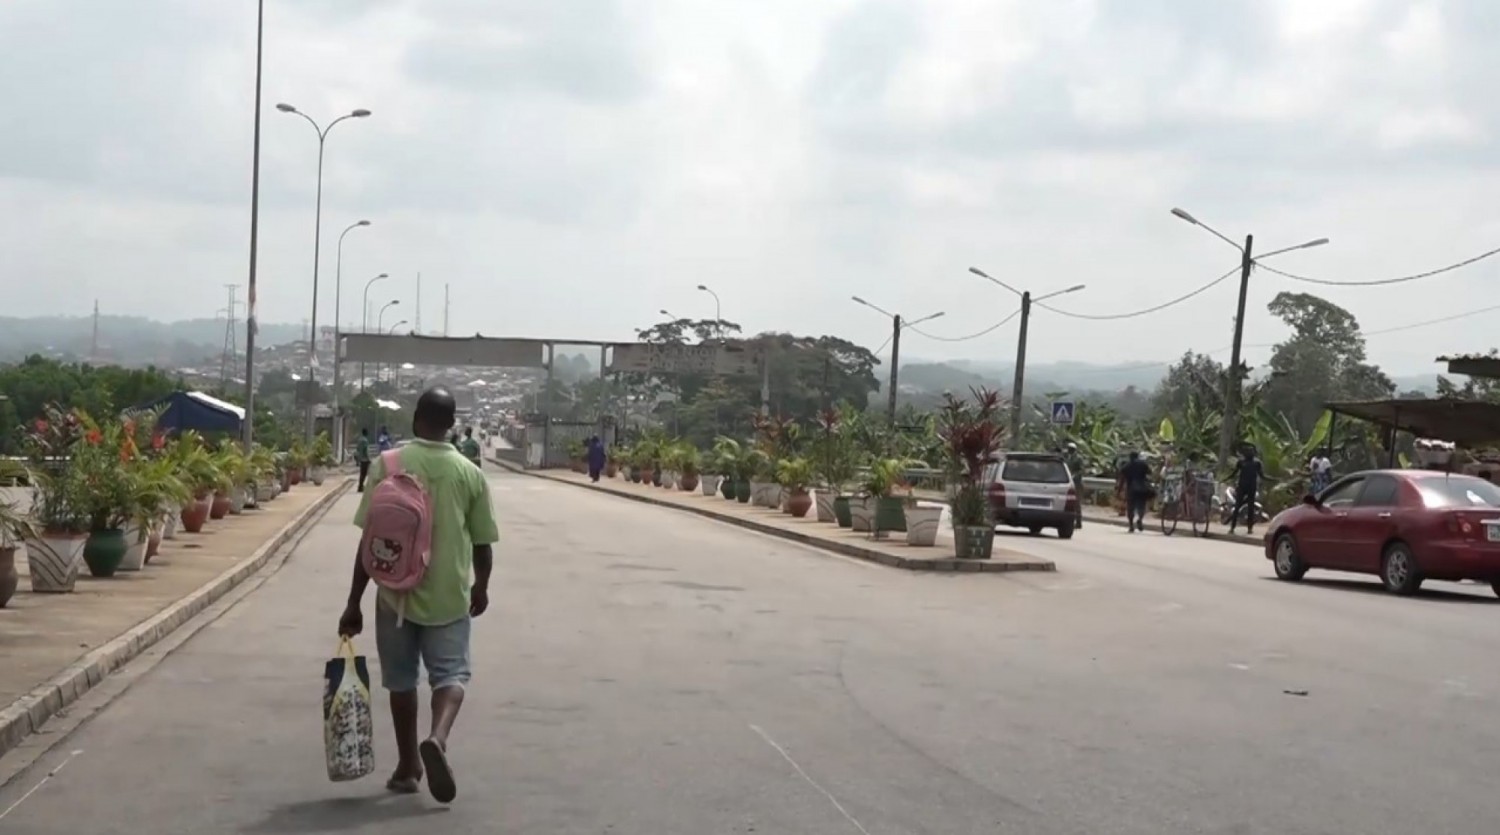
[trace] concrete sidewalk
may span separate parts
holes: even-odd
[[[603,479],[597,484],[591,483],[586,476],[565,470],[520,470],[507,462],[497,461],[499,465],[520,473],[615,495],[625,498],[693,513],[755,531],[840,554],[911,571],[966,572],[1056,571],[1054,562],[1000,547],[998,539],[991,560],[955,559],[951,532],[940,532],[936,546],[928,547],[906,545],[903,533],[893,533],[889,540],[876,540],[867,535],[816,521],[814,509],[806,518],[797,519],[778,511],[728,501],[717,495],[710,496],[631,483],[622,479]]]
[[[70,703],[251,575],[279,548],[317,518],[352,482],[338,475],[320,487],[303,483],[262,508],[210,522],[199,535],[180,532],[174,540],[163,541],[160,551],[143,570],[99,580],[88,575],[86,567],[73,594],[52,595],[30,593],[26,564],[21,560],[21,588],[6,609],[0,609],[0,751],[0,757]]]

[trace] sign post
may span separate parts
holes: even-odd
[[[1051,401],[1050,413],[1052,425],[1071,426],[1074,422],[1076,410],[1074,401],[1068,400]]]

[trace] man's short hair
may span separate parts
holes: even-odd
[[[421,394],[417,401],[414,414],[414,421],[434,429],[447,430],[454,425],[456,418],[456,401],[450,392],[444,387],[432,387]]]

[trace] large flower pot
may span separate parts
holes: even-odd
[[[301,483],[303,479],[303,471],[299,468],[292,468],[287,471],[288,479],[287,477],[288,486],[295,486]]]
[[[874,500],[868,497],[850,499],[851,525],[853,531],[866,533],[871,532],[874,515]]]
[[[743,480],[739,480],[734,483],[734,491],[736,502],[743,504],[747,504],[751,501],[753,490],[751,482]]]
[[[882,537],[891,532],[905,532],[906,528],[904,500],[897,497],[880,497],[873,500],[874,512],[873,531],[878,538]]]
[[[244,487],[235,487],[228,493],[229,507],[229,514],[238,515],[242,513],[246,505],[246,492]]]
[[[770,485],[764,482],[754,479],[749,480],[750,498],[750,505],[757,507],[762,507],[766,506],[766,495]]]
[[[119,529],[92,531],[88,536],[83,551],[83,559],[89,569],[92,576],[100,578],[112,577],[119,568],[129,547],[124,531]]]
[[[144,559],[145,564],[149,564],[154,557],[158,555],[163,534],[163,526],[160,522],[153,526],[148,535]]]
[[[706,497],[713,497],[718,491],[721,479],[718,475],[703,475],[700,483],[702,495]]]
[[[241,488],[242,504],[241,510],[258,508],[260,504],[257,485],[252,482],[247,484]]]
[[[0,546],[0,608],[5,608],[8,602],[14,594],[19,584],[19,574],[16,565],[16,556],[19,549],[14,546]]]
[[[668,471],[661,472],[661,480],[657,485],[669,490],[678,486],[680,475],[678,471]]]
[[[648,467],[641,467],[636,470],[632,480],[636,483],[651,485],[655,478],[655,474],[654,470]]]
[[[944,508],[940,505],[914,505],[904,509],[906,528],[906,540],[908,545],[930,547],[935,545]]]
[[[817,521],[825,523],[832,523],[836,521],[836,515],[834,509],[835,496],[829,490],[819,489],[814,494]]]
[[[191,501],[183,507],[180,516],[183,530],[189,533],[200,533],[210,516],[211,505],[209,500],[205,498]]]
[[[696,474],[688,474],[684,473],[679,476],[678,485],[683,492],[691,492],[696,491],[699,485],[700,477]]]
[[[787,511],[795,518],[805,518],[814,503],[812,496],[806,489],[793,489],[788,492],[787,503]]]
[[[604,476],[611,479],[616,478],[618,471],[618,466],[616,462],[611,461],[606,463],[604,471]]]
[[[730,476],[727,475],[721,478],[719,485],[719,491],[721,496],[726,500],[733,501],[735,498],[735,480]]]
[[[315,486],[320,486],[326,481],[326,468],[321,466],[314,466],[309,469],[309,478]]]
[[[833,509],[835,520],[840,528],[852,528],[851,500],[849,496],[838,496],[833,498]]]
[[[992,553],[994,534],[993,526],[955,526],[955,557],[962,559],[989,559]]]
[[[786,491],[781,485],[772,483],[767,489],[767,502],[766,507],[778,510],[782,509]]]
[[[662,483],[663,473],[661,470],[652,470],[650,474],[651,478],[646,482],[653,486],[660,487]]]
[[[179,521],[179,515],[174,513],[164,514],[159,524],[162,539],[167,540],[172,540],[176,538]]]
[[[57,534],[44,532],[40,538],[27,540],[27,557],[31,588],[35,593],[64,593],[73,591],[81,565],[81,555],[87,538],[87,534]]]
[[[210,511],[209,518],[213,520],[220,520],[227,516],[231,508],[231,502],[229,497],[223,493],[216,492],[213,496],[210,505]]]
[[[120,571],[139,571],[145,566],[145,556],[149,532],[136,525],[132,524],[125,529],[123,534],[126,544],[126,549],[116,568]]]

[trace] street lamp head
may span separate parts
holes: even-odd
[[[367,109],[355,109],[350,115],[355,118],[364,118],[371,115],[371,111]]]
[[[977,267],[970,267],[968,271],[977,276],[988,279],[993,280],[993,278]]]
[[[1079,284],[1070,287],[1062,291],[1063,294],[1071,293],[1083,290],[1087,287],[1083,284]]]
[[[1329,244],[1330,240],[1327,238],[1320,238],[1308,242],[1297,248],[1302,249],[1311,248]]]
[[[864,305],[870,305],[867,301],[857,296],[851,296],[851,299],[855,302]]]
[[[1182,209],[1175,207],[1171,209],[1171,214],[1181,219],[1194,225],[1200,225],[1199,221],[1189,213]]]
[[[371,221],[363,219],[356,223],[357,226],[366,227],[371,225]]]
[[[276,109],[285,113],[296,113],[297,109],[292,105],[285,103],[277,103]]]
[[[381,273],[374,278],[379,279],[384,279],[389,277],[388,273]]]
[[[395,306],[400,304],[400,299],[394,299],[387,303],[387,306]]]
[[[697,289],[701,291],[708,291],[708,290],[707,286],[703,284],[699,284],[698,286],[697,284]]]

